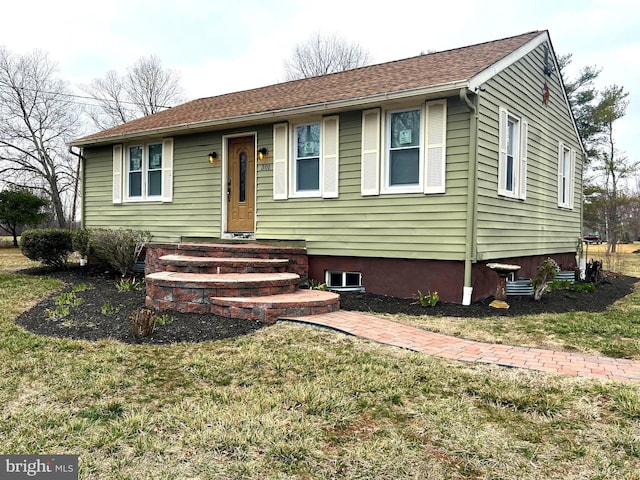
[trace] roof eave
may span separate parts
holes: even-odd
[[[96,146],[124,142],[122,141],[149,137],[181,134],[236,124],[256,123],[263,120],[281,121],[287,117],[342,110],[352,107],[361,107],[366,108],[374,104],[379,104],[383,102],[397,101],[413,97],[426,97],[451,93],[456,93],[462,88],[469,88],[469,81],[465,79],[447,83],[393,92],[387,92],[373,95],[319,103],[315,104],[261,112],[251,114],[177,125],[112,136],[85,140],[79,139],[69,142],[68,145],[73,147]]]

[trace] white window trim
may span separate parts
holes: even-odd
[[[381,194],[389,194],[423,193],[424,189],[423,185],[424,173],[425,137],[424,139],[425,119],[425,111],[424,106],[415,106],[413,107],[398,109],[391,109],[383,111],[384,125],[384,136],[382,152],[381,185]],[[419,163],[418,184],[394,186],[390,185],[390,156],[391,134],[391,114],[398,113],[416,110],[420,111],[420,122],[419,133],[420,137],[419,144]]]
[[[575,161],[576,151],[564,143],[560,141],[558,152],[558,208],[573,209],[574,207],[575,177]],[[563,171],[563,157],[565,152],[569,155],[568,168],[568,172]],[[563,175],[566,173],[566,182],[565,199],[562,198],[563,189],[562,188]]]
[[[322,132],[323,128],[321,119],[317,119],[291,125],[291,129],[290,136],[291,140],[290,151],[291,152],[290,156],[291,162],[289,172],[290,170],[290,198],[298,198],[321,197],[323,164],[323,157]],[[296,180],[297,176],[297,163],[296,150],[297,140],[296,129],[299,127],[307,126],[310,125],[318,125],[320,131],[318,160],[319,164],[318,175],[318,190],[297,190]]]
[[[339,128],[340,120],[338,115],[321,117],[312,117],[291,125],[283,124],[274,125],[274,199],[301,198],[339,198]],[[296,127],[316,124],[320,125],[319,164],[319,188],[315,190],[297,190],[296,186],[297,165],[295,153],[297,140]],[[288,194],[283,189],[280,180],[285,175],[288,189]],[[282,148],[283,143],[287,144],[286,150]],[[277,192],[276,185],[280,185]]]
[[[113,204],[123,203],[160,202],[168,203],[172,201],[173,189],[173,138],[164,138],[140,143],[121,145],[114,145],[113,150]],[[148,146],[161,144],[162,152],[161,187],[161,195],[155,195],[151,196],[147,194],[148,182]],[[142,196],[129,197],[129,149],[140,145],[143,151],[142,166]]]
[[[498,195],[509,198],[526,200],[527,170],[528,140],[528,125],[527,121],[516,115],[501,106],[499,112],[498,161]],[[515,138],[517,143],[514,149],[513,170],[513,190],[507,190],[506,186],[507,180],[507,162],[506,141],[507,130],[509,119],[516,123],[516,127]]]

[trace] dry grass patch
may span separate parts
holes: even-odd
[[[605,312],[572,312],[561,314],[543,314],[514,317],[458,318],[431,316],[386,315],[386,317],[404,323],[441,333],[479,341],[581,352],[633,359],[640,359],[640,289],[636,289],[632,294],[618,301]],[[608,263],[618,265],[618,272],[628,275],[640,275],[640,255],[633,253],[639,245],[620,245],[620,252],[611,255]],[[604,258],[598,255],[606,253],[606,245],[589,245],[590,258]],[[589,295],[599,295],[597,290]]]
[[[192,478],[299,479],[426,478],[439,479],[498,478],[504,479],[589,478],[639,480],[640,465],[640,385],[601,382],[498,367],[452,362],[377,344],[325,330],[293,324],[278,324],[244,337],[200,344],[128,345],[112,341],[85,342],[43,337],[26,332],[14,324],[15,316],[37,298],[57,289],[60,283],[44,278],[4,273],[0,275],[0,363],[3,372],[0,378],[0,448],[3,453],[67,453],[80,455],[80,479],[177,479]]]

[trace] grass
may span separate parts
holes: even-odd
[[[80,479],[182,479],[186,478],[285,479],[427,478],[438,479],[534,479],[557,478],[640,479],[640,384],[605,382],[448,361],[375,344],[324,330],[282,323],[245,337],[218,342],[158,346],[126,345],[110,341],[84,342],[42,337],[24,331],[13,323],[16,315],[38,298],[59,287],[56,281],[2,272],[0,304],[0,453],[28,454],[63,453],[80,455]]]
[[[608,311],[595,313],[577,312],[562,314],[546,314],[512,317],[490,317],[481,319],[422,316],[393,315],[388,317],[398,321],[445,334],[481,341],[574,351],[640,360],[640,290],[636,289],[632,294],[614,304]],[[606,254],[606,245],[589,245],[589,258],[602,259],[606,269],[640,277],[640,255],[632,253],[639,245],[619,245],[619,252],[614,254]],[[597,291],[589,295],[598,295]]]

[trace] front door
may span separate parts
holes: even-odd
[[[227,232],[254,232],[255,200],[255,140],[253,135],[244,137],[228,138],[227,218]]]

